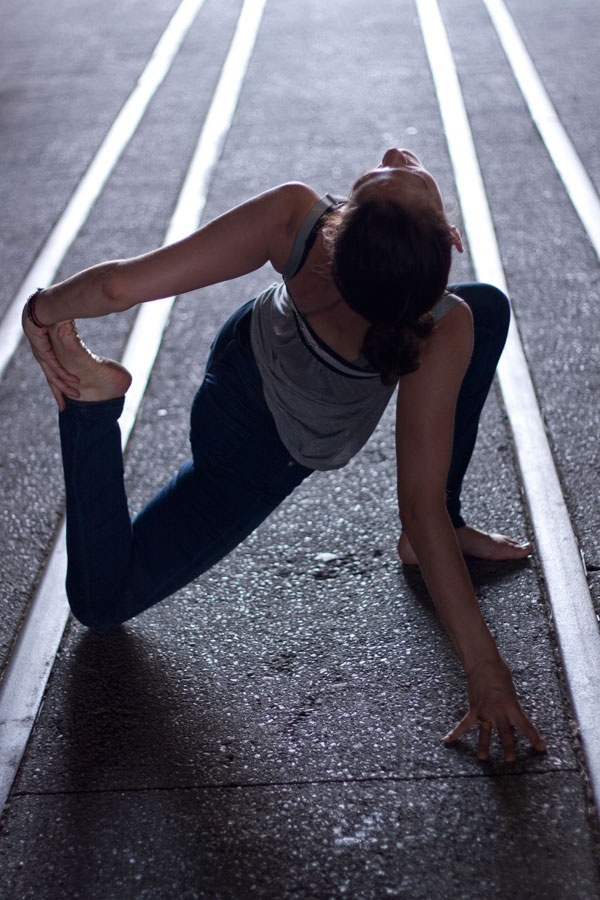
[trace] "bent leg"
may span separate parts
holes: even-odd
[[[114,603],[121,593],[128,576],[132,539],[132,532],[123,479],[123,465],[120,430],[117,421],[123,409],[124,398],[99,402],[80,402],[66,398],[66,409],[58,415],[66,490],[68,560],[66,586],[72,612],[83,624],[94,625],[102,621],[104,598]]]
[[[246,343],[250,309],[245,307],[246,316],[235,315],[218,337],[208,363],[206,376],[193,404],[191,435],[193,457],[131,523],[124,488],[120,432],[117,421],[124,399],[93,403],[68,400],[60,419],[67,498],[68,597],[74,616],[90,627],[105,627],[123,622],[173,593],[212,566],[255,529],[311,471],[295,462],[283,446],[262,396],[260,376]],[[240,320],[246,325],[241,336]]]
[[[495,374],[496,368],[506,340],[510,318],[510,307],[507,297],[498,289],[488,284],[469,283],[449,286],[450,290],[467,302],[472,312],[474,328],[474,344],[472,356],[458,398],[455,419],[455,431],[451,462],[447,481],[446,502],[450,517],[455,528],[462,528],[465,524],[461,511],[461,493],[463,480],[475,446],[480,416]]]
[[[473,314],[474,330],[474,347],[472,357],[459,394],[455,419],[455,430],[452,457],[447,483],[446,498],[448,512],[455,529],[458,543],[464,555],[496,560],[520,559],[530,554],[531,546],[502,534],[491,534],[466,525],[462,517],[460,498],[463,480],[474,449],[481,412],[490,388],[499,358],[505,343],[510,317],[510,308],[506,296],[496,288],[485,284],[461,284],[450,286],[451,290],[467,302]],[[418,559],[403,532],[398,543],[398,553],[403,563],[416,564]]]
[[[294,462],[278,439],[262,440],[246,429],[235,434],[234,448],[223,459],[225,435],[218,422],[218,411],[202,389],[194,406],[211,424],[202,458],[188,461],[131,523],[124,488],[120,432],[117,421],[123,401],[93,404],[68,401],[66,411],[59,416],[67,496],[67,593],[73,614],[88,627],[106,627],[123,622],[165,598],[206,571],[249,535],[311,471]]]
[[[229,424],[224,425],[221,412],[211,400],[205,384],[199,391],[194,404],[194,418],[204,417],[211,427],[204,436],[202,453],[196,446],[194,456],[142,511],[133,522],[133,549],[126,601],[126,617],[132,616],[188,584],[224,557],[250,534],[311,471],[293,461],[275,434],[275,441],[251,427],[236,427],[231,440],[226,434]]]

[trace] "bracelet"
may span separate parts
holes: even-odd
[[[40,322],[35,313],[35,302],[39,294],[44,288],[39,288],[31,294],[26,303],[26,313],[28,318],[32,323],[34,325],[39,328],[44,328],[48,327],[44,323]]]

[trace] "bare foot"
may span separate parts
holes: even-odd
[[[48,331],[53,350],[61,365],[69,372],[77,376],[79,381],[74,387],[74,394],[78,394],[76,399],[86,402],[102,401],[119,398],[126,392],[131,383],[131,374],[116,361],[99,357],[92,353],[82,342],[73,321],[66,321],[52,326]]]
[[[510,537],[500,534],[484,532],[470,526],[464,526],[455,530],[458,543],[464,555],[483,559],[503,561],[525,558],[531,553],[531,545],[526,542],[520,542]],[[405,534],[403,532],[398,543],[398,553],[401,560],[404,564],[413,565],[418,563],[416,555]]]

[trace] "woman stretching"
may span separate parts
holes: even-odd
[[[410,151],[390,149],[381,163],[354,182],[347,200],[321,199],[305,184],[287,183],[240,205],[178,243],[137,258],[102,263],[32,296],[23,313],[24,329],[58,404],[67,501],[68,597],[74,616],[90,627],[109,627],[133,617],[193,580],[238,545],[311,471],[341,468],[366,442],[398,385],[396,435],[399,509],[402,529],[397,552],[404,563],[418,563],[438,611],[465,669],[470,701],[470,711],[445,740],[452,743],[473,726],[479,725],[479,757],[487,759],[492,729],[497,727],[507,762],[515,759],[513,727],[520,729],[538,751],[546,748],[541,735],[521,710],[509,672],[480,613],[462,554],[494,559],[515,559],[528,555],[531,547],[500,535],[490,535],[466,525],[460,514],[460,487],[473,450],[480,415],[505,340],[509,315],[507,299],[496,288],[479,284],[448,285],[452,246],[462,251],[459,233],[446,219],[437,183]],[[80,341],[73,319],[106,315],[152,299],[176,295],[246,274],[269,261],[284,278],[235,313],[216,336],[191,413],[191,459],[131,523],[124,488],[119,418],[131,376],[120,364],[93,356]]]

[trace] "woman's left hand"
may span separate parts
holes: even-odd
[[[61,412],[65,407],[64,395],[77,399],[79,393],[76,388],[79,378],[65,370],[58,360],[52,347],[49,333],[50,327],[46,326],[40,327],[31,322],[24,307],[22,318],[22,326],[31,348],[34,357],[42,369]]]
[[[479,741],[477,755],[480,760],[488,760],[492,733],[494,729],[498,730],[506,762],[513,762],[516,758],[514,736],[514,728],[520,730],[538,752],[544,752],[546,748],[545,741],[539,731],[527,717],[519,704],[509,668],[500,657],[477,664],[468,672],[467,677],[470,706],[469,712],[461,721],[444,739],[445,744],[453,744],[472,727],[479,726]]]

